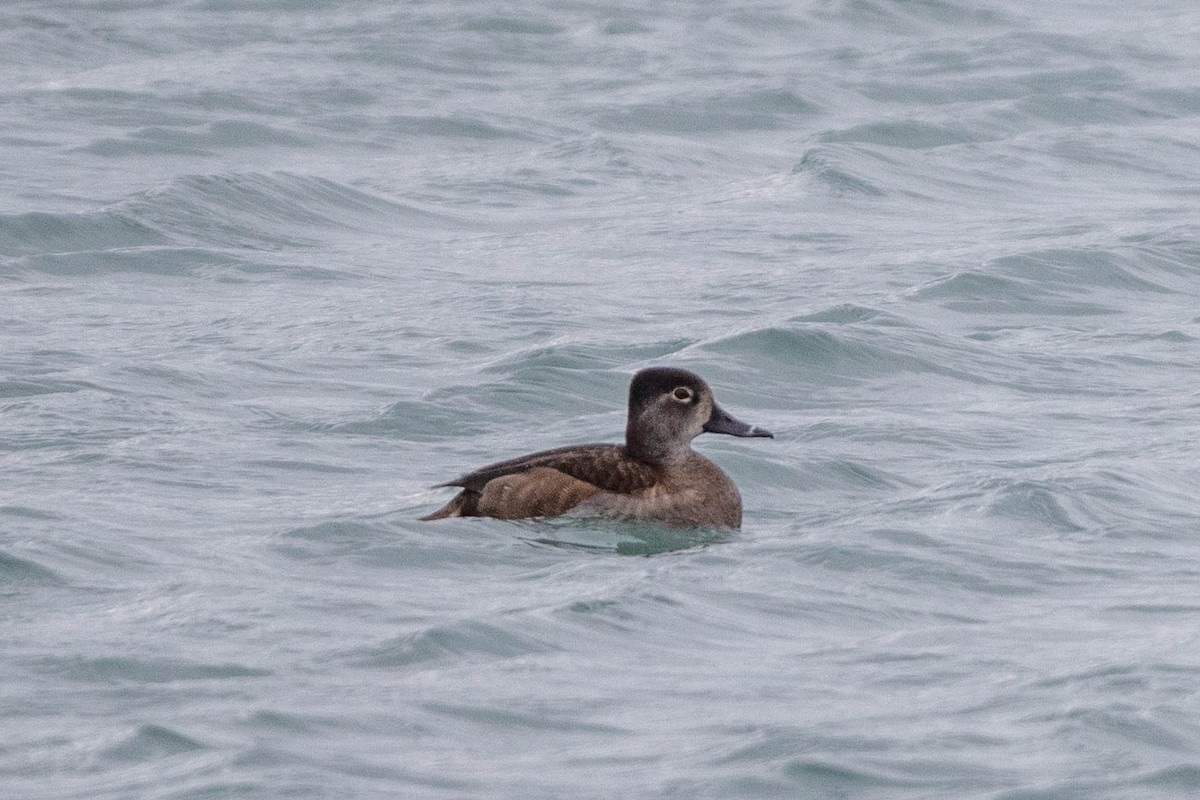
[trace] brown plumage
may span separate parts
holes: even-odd
[[[422,519],[431,520],[462,516],[485,516],[503,519],[555,516],[574,509],[615,518],[638,518],[685,526],[740,527],[742,506],[737,488],[716,464],[691,449],[690,440],[704,431],[747,437],[772,437],[770,432],[735,420],[717,405],[707,384],[692,372],[670,368],[648,368],[637,373],[631,382],[625,444],[596,444],[569,446],[532,454],[488,465],[442,485],[461,487],[462,491],[445,506]]]

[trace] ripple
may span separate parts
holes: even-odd
[[[59,585],[65,582],[56,572],[33,561],[0,551],[0,592],[6,592],[16,587],[24,587],[28,585]],[[1,514],[41,519],[61,519],[54,515],[48,515],[29,509],[15,513],[12,506],[0,507]]]
[[[752,330],[709,341],[700,346],[704,350],[725,355],[735,355],[749,363],[767,365],[778,374],[780,370],[800,381],[825,385],[849,384],[903,373],[934,374],[950,377],[964,377],[962,373],[942,366],[924,358],[900,352],[900,339],[889,339],[872,331],[855,332],[847,328],[836,330],[807,326],[803,327],[774,327]]]
[[[547,709],[536,709],[527,711],[468,703],[425,703],[424,708],[444,718],[459,720],[493,729],[506,730],[526,729],[565,733],[571,732],[617,734],[625,732],[624,728],[617,726],[583,722],[574,716],[558,713],[548,713]]]
[[[108,759],[122,761],[142,761],[207,750],[208,746],[198,740],[165,726],[150,724],[141,726],[133,733],[117,743],[106,747],[101,754]]]
[[[976,270],[963,270],[945,278],[934,281],[909,293],[910,297],[920,300],[935,300],[946,309],[971,314],[997,314],[1095,316],[1117,314],[1115,306],[1080,301],[1054,293],[1029,282]]]
[[[393,668],[436,663],[459,665],[482,659],[510,659],[529,655],[552,652],[558,649],[540,640],[483,622],[464,621],[450,625],[438,625],[425,630],[391,639],[381,644],[349,651],[340,656],[356,666],[375,668]]]
[[[837,195],[862,195],[870,197],[883,197],[887,192],[866,178],[856,174],[840,163],[838,159],[826,151],[813,149],[805,153],[804,157],[792,167],[791,174],[808,176],[829,191]]]
[[[994,515],[1041,525],[1045,525],[1064,532],[1078,532],[1085,528],[1076,523],[1059,501],[1060,489],[1050,484],[1023,481],[1000,488],[988,503],[988,513]]]
[[[0,398],[13,398],[76,392],[101,388],[93,384],[82,381],[44,379],[36,380],[10,380],[0,381]]]
[[[166,237],[129,214],[116,211],[102,211],[91,214],[72,214],[33,212],[14,215],[0,215],[0,253],[7,255],[31,255],[117,248],[160,246],[167,243]]]
[[[815,110],[812,104],[790,90],[750,89],[743,92],[728,91],[692,98],[674,97],[655,102],[625,104],[598,114],[596,121],[604,130],[627,132],[683,133],[696,134],[778,129],[793,125],[796,117],[810,114]]]
[[[164,658],[104,657],[77,657],[70,658],[44,658],[36,662],[44,671],[53,672],[75,681],[107,683],[166,683],[270,677],[273,673],[269,670],[249,667],[238,664],[207,664],[202,662]]]
[[[171,261],[163,254],[183,256],[204,252],[196,246],[276,248],[283,245],[302,246],[318,241],[313,235],[381,230],[406,220],[430,230],[452,221],[452,216],[404,204],[326,179],[281,172],[272,174],[242,173],[185,176],[160,189],[145,192],[93,212],[81,214],[52,214],[36,212],[14,215],[0,215],[0,253],[26,256],[53,272],[56,263],[71,263],[57,254],[91,253],[96,261]],[[226,252],[208,257],[240,262],[241,258]],[[159,271],[146,266],[137,271]]]
[[[905,149],[923,150],[977,141],[983,138],[979,133],[973,133],[963,126],[955,124],[937,125],[915,120],[896,120],[897,121],[867,123],[842,130],[828,132],[821,135],[821,140],[827,142],[846,142],[887,146]]]
[[[79,149],[83,152],[106,157],[144,157],[154,155],[184,155],[201,156],[232,149],[262,146],[280,146],[301,147],[312,146],[316,143],[309,137],[301,136],[260,123],[234,120],[224,120],[208,123],[198,128],[161,127],[157,126],[135,129],[121,139],[103,138]]]

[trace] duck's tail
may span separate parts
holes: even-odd
[[[468,490],[463,490],[440,509],[428,515],[420,517],[420,521],[429,521],[454,517],[473,516],[478,516],[478,505],[479,493]]]

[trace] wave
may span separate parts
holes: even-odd
[[[343,276],[345,271],[313,265],[298,266],[287,254],[363,235],[393,235],[401,228],[424,238],[461,224],[454,215],[399,202],[324,178],[285,173],[236,173],[184,176],[165,186],[86,213],[32,212],[0,215],[0,253],[15,270],[55,274],[91,274],[113,272],[139,272],[155,274],[228,274],[289,271],[309,277]]]

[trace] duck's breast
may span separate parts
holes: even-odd
[[[740,528],[742,509],[740,494],[731,480],[715,463],[697,453],[684,464],[663,468],[659,481],[649,487],[627,494],[599,492],[581,501],[581,507],[615,517],[644,519],[682,526]]]

